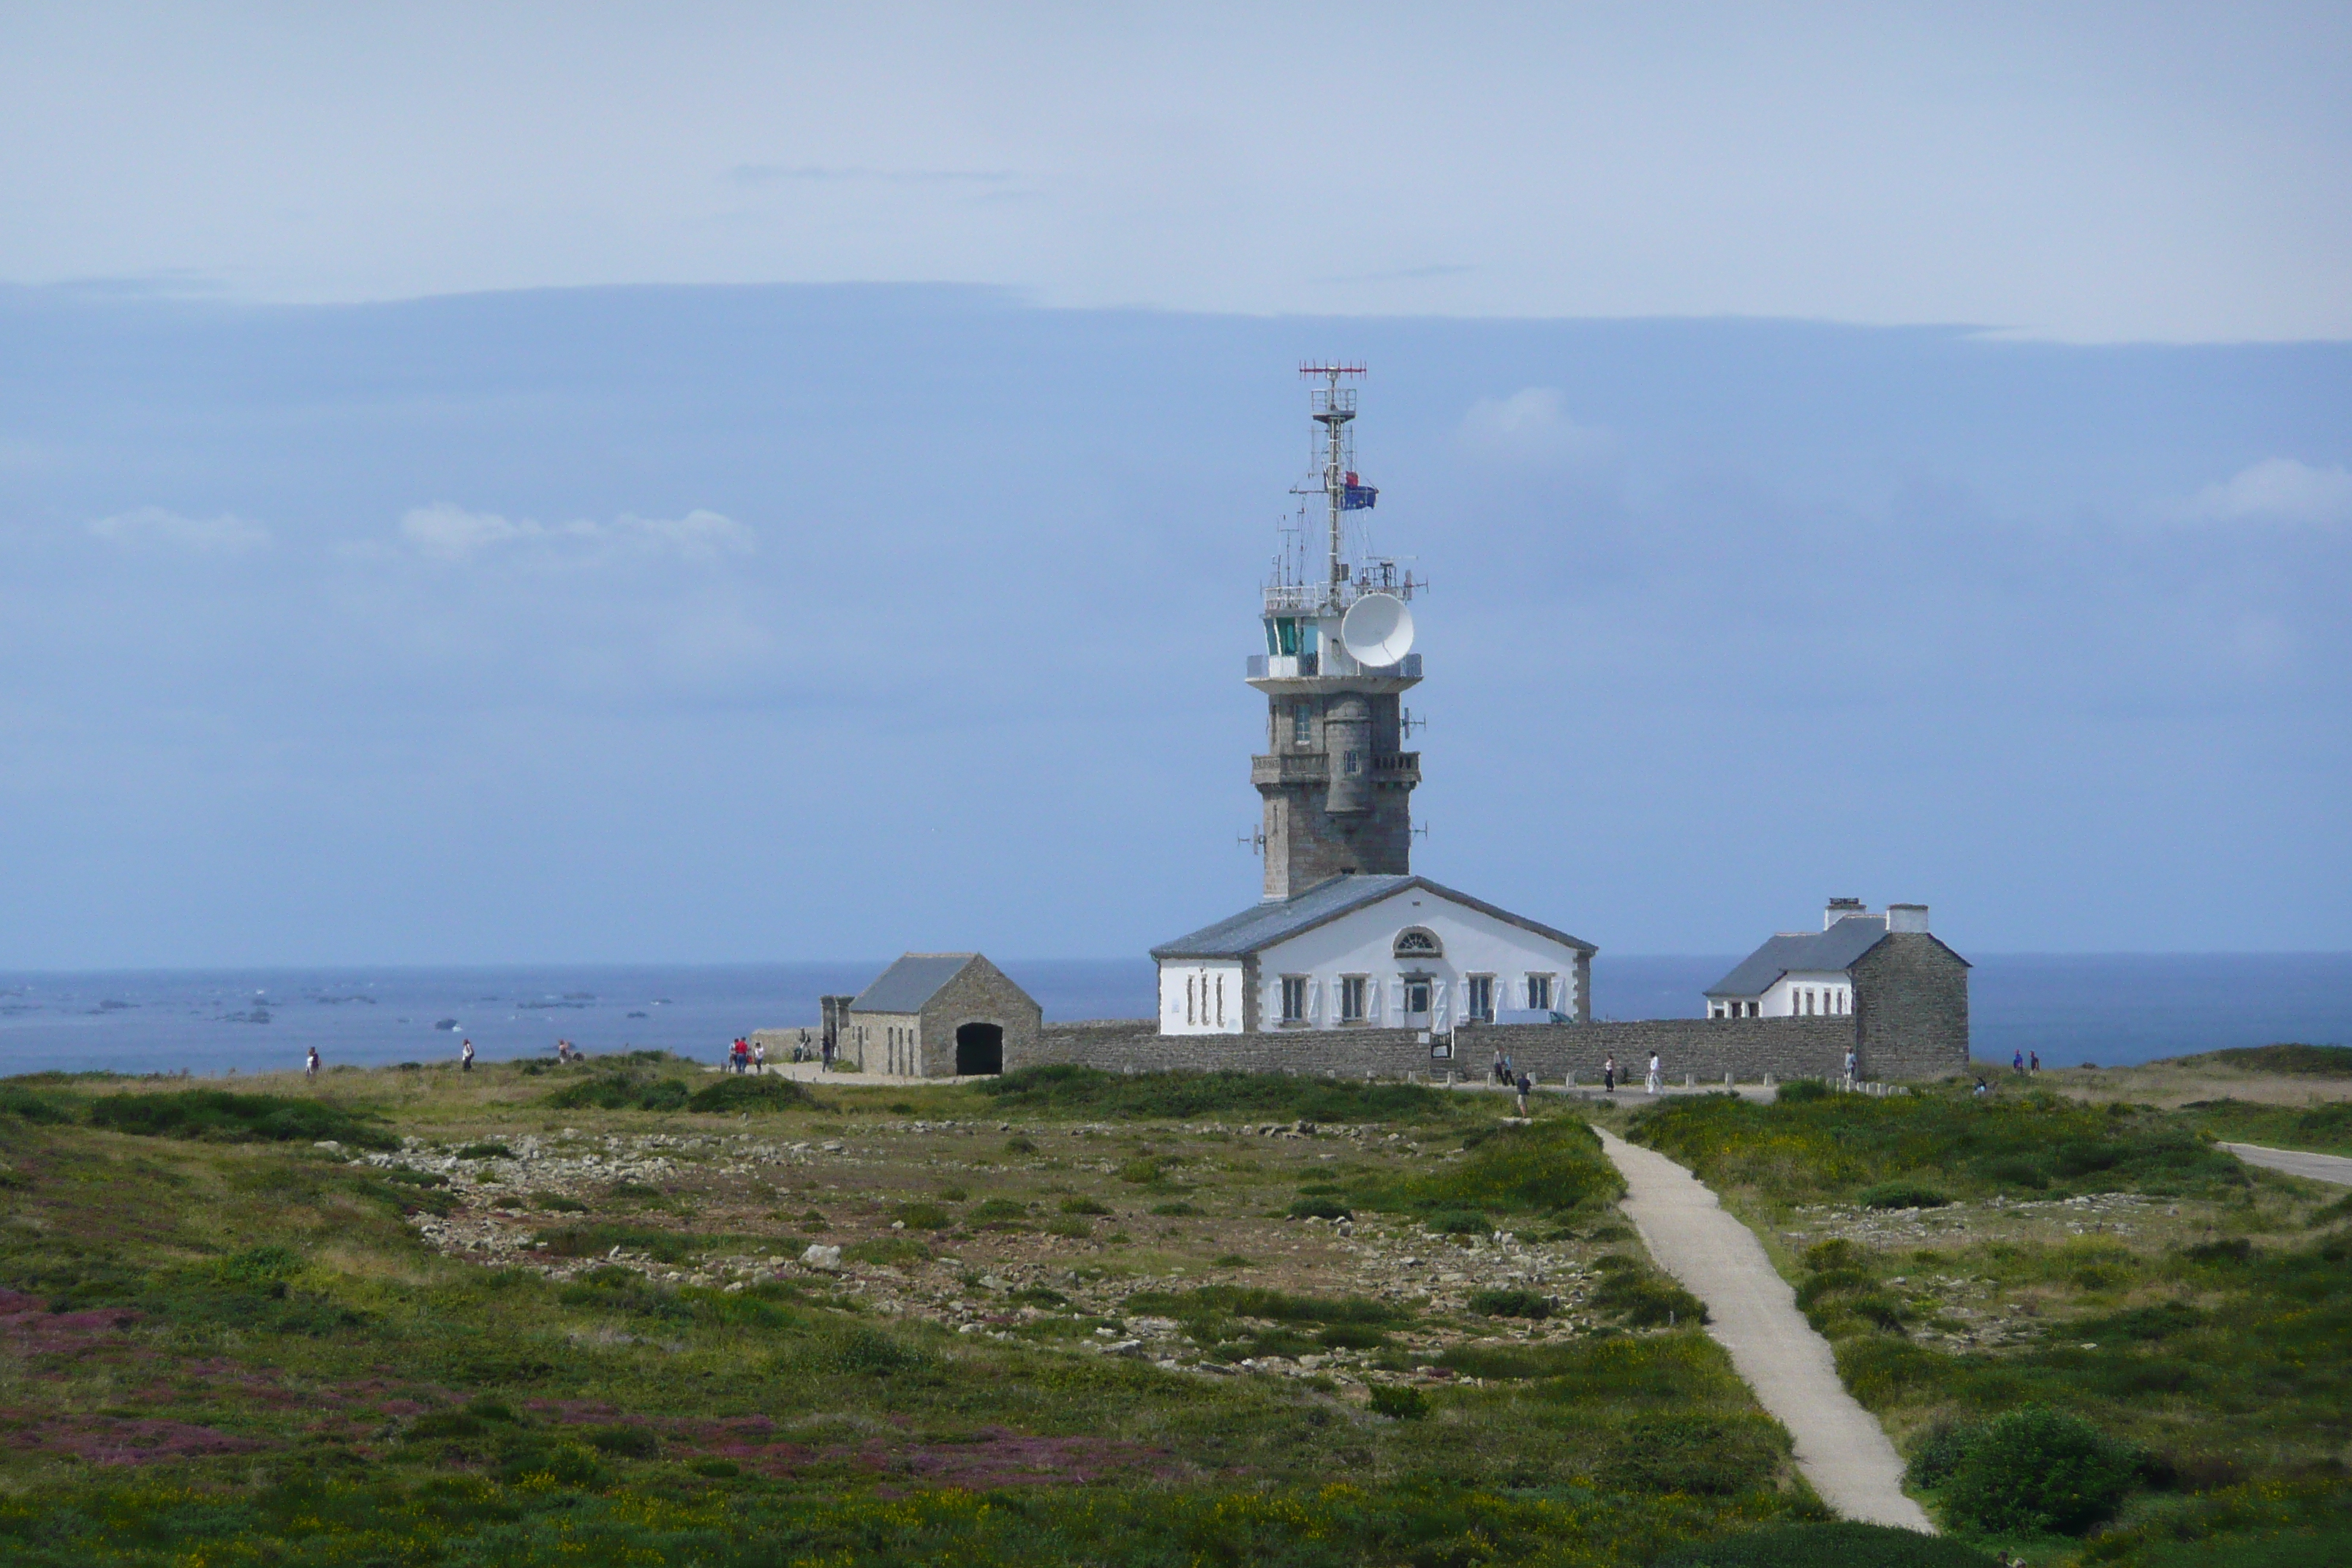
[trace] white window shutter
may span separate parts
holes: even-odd
[[[1310,980],[1308,987],[1307,1020],[1312,1023],[1318,1023],[1322,1020],[1323,985],[1319,980]]]
[[[1433,1030],[1443,1030],[1448,1027],[1449,1008],[1448,983],[1440,980],[1433,982],[1433,993],[1432,1026]]]
[[[1367,1022],[1377,1025],[1382,1022],[1382,984],[1377,979],[1369,979],[1367,983],[1366,1009]]]

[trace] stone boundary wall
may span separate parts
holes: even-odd
[[[1666,1081],[1721,1084],[1727,1072],[1741,1083],[1838,1074],[1857,1035],[1852,1016],[1741,1019],[1671,1019],[1559,1025],[1473,1026],[1456,1033],[1454,1060],[1433,1059],[1416,1031],[1402,1029],[1309,1029],[1234,1035],[1160,1036],[1152,1019],[1044,1024],[1033,1050],[1014,1055],[1008,1041],[1006,1070],[1050,1063],[1084,1065],[1112,1071],[1222,1070],[1281,1071],[1391,1079],[1456,1071],[1474,1080],[1486,1077],[1497,1047],[1540,1081],[1558,1086],[1572,1069],[1583,1084],[1598,1084],[1604,1057],[1615,1054],[1622,1080],[1640,1084],[1649,1052],[1658,1051]],[[1864,1059],[1864,1077],[1894,1077]]]

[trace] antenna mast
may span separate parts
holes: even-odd
[[[1349,469],[1353,441],[1347,427],[1357,415],[1356,390],[1340,386],[1343,378],[1361,378],[1366,373],[1365,365],[1338,363],[1303,363],[1299,370],[1303,377],[1324,379],[1327,386],[1311,394],[1312,417],[1327,428],[1327,449],[1321,489],[1327,499],[1328,512],[1328,563],[1324,586],[1325,604],[1338,606],[1349,574],[1344,558],[1342,513],[1352,505],[1370,505],[1370,500],[1357,500],[1350,491],[1369,494]]]

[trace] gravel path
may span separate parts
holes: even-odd
[[[1678,1163],[1596,1128],[1630,1190],[1622,1207],[1657,1262],[1709,1307],[1708,1334],[1723,1345],[1761,1404],[1793,1436],[1796,1462],[1822,1500],[1846,1519],[1935,1532],[1921,1506],[1901,1490],[1902,1462],[1879,1424],[1840,1384],[1830,1347],[1797,1310],[1792,1292],[1748,1227],[1721,1209],[1715,1194]]]
[[[2225,1143],[2221,1146],[2247,1163],[2317,1181],[2352,1186],[2352,1158],[2308,1152],[2283,1150],[2248,1143]]]

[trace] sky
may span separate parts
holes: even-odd
[[[1301,358],[1367,361],[1360,460],[1381,493],[1370,540],[1423,574],[1419,869],[1621,952],[1736,952],[1841,895],[1925,901],[1961,951],[2352,950],[2352,301],[2340,8],[1632,7],[1217,10],[1136,23],[1093,8],[92,7],[0,13],[0,967],[816,960],[973,946],[1017,957],[1130,955],[1255,898],[1248,765],[1265,709],[1240,679],[1276,528],[1308,456]]]

